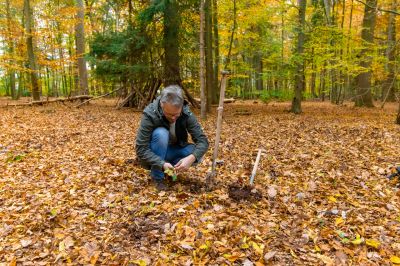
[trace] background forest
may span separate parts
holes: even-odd
[[[232,97],[288,100],[315,99],[328,100],[339,105],[345,100],[355,101],[358,106],[372,106],[372,100],[395,101],[399,87],[396,65],[397,28],[399,24],[396,0],[369,0],[365,2],[358,0],[266,1],[238,0],[173,1],[164,0],[146,1],[120,0],[56,0],[5,0],[0,2],[0,94],[16,99],[22,96],[33,96],[34,101],[44,97],[53,97],[85,94],[96,95],[113,92],[120,97],[130,96],[127,105],[141,108],[153,98],[158,88],[171,83],[180,83],[192,95],[200,97],[200,65],[204,59],[207,108],[218,99],[218,77],[221,69],[229,69],[231,73],[227,94]],[[204,11],[204,43],[200,43],[201,15]],[[301,107],[292,108],[294,112],[301,112]],[[199,54],[204,44],[204,57]]]

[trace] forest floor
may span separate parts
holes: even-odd
[[[210,149],[202,163],[179,177],[167,192],[157,192],[149,181],[148,172],[135,164],[134,142],[141,114],[129,109],[115,110],[110,100],[99,100],[79,109],[73,108],[71,104],[52,104],[45,106],[0,108],[0,265],[98,264],[117,265],[330,265],[387,265],[400,262],[400,193],[397,180],[389,181],[386,177],[394,166],[400,165],[400,127],[394,124],[398,104],[387,104],[385,108],[361,109],[350,105],[337,106],[327,103],[303,102],[303,114],[295,115],[288,112],[290,103],[237,103],[225,105],[219,157],[221,163],[217,170],[217,184],[211,192],[205,189],[205,177],[209,171],[214,143],[216,115],[215,110],[203,124],[210,141]],[[229,193],[229,187],[248,182],[258,149],[264,148],[255,181],[255,189],[240,202]],[[0,105],[6,105],[3,98]]]

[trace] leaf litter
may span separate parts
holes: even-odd
[[[303,103],[304,113],[299,116],[288,113],[289,103],[256,104],[239,102],[225,106],[219,157],[224,163],[217,166],[217,183],[212,191],[205,190],[204,180],[211,164],[212,148],[206,155],[202,164],[177,177],[170,190],[160,193],[151,186],[147,171],[135,163],[134,141],[141,114],[128,109],[116,111],[108,101],[98,101],[84,108],[75,109],[65,105],[0,109],[0,262],[12,265],[82,264],[141,265],[194,264],[261,265],[265,263],[346,265],[351,264],[399,264],[400,242],[398,235],[400,225],[398,180],[385,178],[399,165],[400,128],[393,124],[397,105],[388,105],[383,109],[361,109],[345,106],[334,106],[327,103]],[[248,194],[236,199],[231,192],[246,188],[254,162],[254,150],[261,147],[266,151],[260,162],[254,186],[245,190]],[[216,113],[202,123],[211,144],[214,140]],[[247,116],[237,115],[238,111],[252,109]],[[252,199],[247,197],[260,193]]]

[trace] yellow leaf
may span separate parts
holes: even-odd
[[[263,240],[260,236],[256,235],[255,238],[260,241],[264,241]]]
[[[95,265],[97,261],[100,254],[100,251],[96,251],[92,256],[90,260],[91,265]]]
[[[253,248],[258,254],[262,254],[263,252],[263,245],[259,246],[256,242],[251,241],[250,243]]]
[[[318,245],[315,245],[315,251],[317,252],[321,252],[321,250]]]
[[[336,226],[340,224],[344,223],[344,219],[341,217],[337,217],[339,218],[336,218],[335,224]]]
[[[362,239],[359,234],[356,235],[356,239],[350,242],[355,245],[359,245],[359,244],[363,243],[363,237]]]
[[[209,248],[207,245],[208,244],[204,244],[200,246],[199,249],[205,250]]]
[[[135,260],[131,262],[133,263],[140,266],[147,266],[147,263],[143,260]]]
[[[325,265],[334,265],[334,260],[331,258],[327,256],[320,254],[316,254],[317,257],[323,261]]]
[[[391,262],[395,264],[400,264],[400,258],[396,256],[392,256],[390,259]]]
[[[294,258],[298,258],[298,257],[292,249],[290,249],[290,253]]]
[[[380,244],[381,243],[377,240],[373,239],[367,239],[366,241],[366,245],[373,247],[377,249],[379,248]]]
[[[249,247],[250,246],[246,243],[245,243],[241,245],[241,248],[244,249],[248,249]]]
[[[59,251],[61,252],[65,251],[65,245],[64,241],[61,241],[59,244]]]
[[[337,201],[338,200],[334,197],[333,196],[329,196],[328,199],[330,202],[336,203]]]
[[[235,255],[227,254],[223,254],[223,257],[227,259],[231,262],[235,262],[238,258],[239,260],[239,256]]]

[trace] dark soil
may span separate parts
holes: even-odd
[[[204,179],[199,177],[197,178],[192,178],[182,177],[178,176],[178,180],[174,183],[177,184],[179,184],[178,183],[184,187],[185,187],[185,191],[189,192],[193,194],[200,194],[206,191],[207,185],[206,187],[206,183]]]
[[[132,239],[136,241],[144,240],[145,239],[151,242],[156,241],[163,233],[164,225],[169,222],[169,218],[166,214],[163,214],[152,217],[153,216],[141,217],[137,217],[133,218],[133,223],[126,225]]]
[[[262,199],[262,194],[256,190],[252,186],[246,185],[242,186],[237,184],[230,184],[228,188],[228,193],[230,198],[236,201],[246,200],[249,201],[254,201]]]

